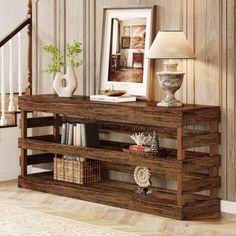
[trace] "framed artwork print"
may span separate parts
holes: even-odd
[[[101,58],[102,58],[100,72],[100,90],[113,88],[119,90],[127,90],[128,95],[134,95],[140,97],[148,98],[149,81],[151,66],[150,60],[145,58],[145,53],[149,50],[153,37],[153,20],[155,7],[138,7],[136,8],[108,8],[104,9],[103,26],[102,53]]]
[[[124,31],[123,35],[129,37],[130,35],[130,26],[124,26],[123,31],[124,29]]]
[[[121,39],[121,49],[129,49],[130,47],[130,37],[126,36],[122,36]]]

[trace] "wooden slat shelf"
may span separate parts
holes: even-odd
[[[156,126],[160,125],[165,126],[171,126],[175,127],[185,125],[209,123],[211,122],[220,121],[220,110],[218,106],[195,105],[185,105],[179,108],[156,107],[156,102],[148,102],[142,101],[122,103],[103,103],[89,100],[89,97],[79,96],[74,96],[71,98],[64,98],[53,95],[35,95],[30,97],[24,96],[19,99],[19,109],[27,111],[34,111],[58,114],[71,115],[75,115],[79,117],[83,117],[85,119],[105,121],[111,121],[119,123],[134,123],[144,125]]]
[[[43,154],[39,154],[27,155],[27,165],[33,165],[47,163],[53,162],[53,157],[56,155],[52,153],[41,153]]]
[[[220,110],[219,106],[195,105],[186,105],[177,108],[157,107],[155,102],[142,101],[123,103],[109,103],[90,101],[88,97],[76,96],[69,98],[61,98],[55,95],[37,95],[33,96],[23,96],[19,98],[19,107],[21,111],[21,137],[18,144],[21,149],[21,174],[19,178],[19,186],[26,188],[80,199],[143,212],[160,215],[182,220],[186,219],[220,217],[220,200],[218,196],[221,181],[218,172],[221,160],[217,150],[221,140],[221,136],[218,130],[220,119]],[[52,163],[54,156],[61,159],[65,155],[81,157],[100,161],[102,176],[101,182],[83,185],[74,184],[53,179],[53,173],[48,172],[31,175],[27,173],[27,166],[44,163]],[[73,123],[92,122],[98,122],[100,141],[100,147],[95,148],[89,147],[79,147],[60,143],[60,131],[62,123],[68,122]],[[131,144],[116,138],[110,140],[110,134],[114,136],[131,134],[135,132],[151,133],[155,130],[164,148],[167,154],[154,156],[141,153],[122,151],[126,148]],[[117,172],[132,176],[136,166],[148,167],[151,171],[152,177],[152,193],[146,196],[135,192],[137,185],[131,183],[116,181],[109,174]],[[27,130],[41,127],[49,127],[54,134],[29,137]],[[48,113],[31,118],[26,116],[32,112]],[[204,153],[199,151],[198,147],[207,147],[208,152]],[[27,150],[37,151],[41,153],[28,155]],[[158,184],[162,178],[165,184]]]
[[[44,173],[29,175],[26,177],[19,176],[19,185],[22,187],[42,191],[49,193],[58,194],[62,196],[77,198],[83,200],[114,206],[123,207],[132,210],[140,209],[139,211],[160,215],[182,220],[187,219],[189,214],[192,218],[200,215],[205,209],[206,205],[208,206],[207,210],[209,214],[216,211],[219,211],[219,200],[218,198],[213,201],[208,197],[197,195],[193,195],[187,198],[185,208],[176,205],[176,191],[156,188],[152,188],[152,194],[146,196],[135,193],[136,185],[112,180],[104,180],[102,182],[84,185],[80,185],[54,180],[52,173]],[[182,214],[184,210],[186,214]]]
[[[131,134],[135,132],[139,132],[150,133],[154,130],[156,130],[159,138],[163,138],[176,139],[177,135],[176,134],[176,128],[171,127],[153,126],[142,126],[134,124],[120,124],[112,122],[104,122],[99,121],[99,128],[101,132],[111,131],[115,131]],[[207,146],[210,144],[220,144],[221,136],[218,132],[210,134],[206,131],[202,131],[190,129],[186,129],[183,138],[183,144],[184,148],[188,148],[201,147]],[[45,117],[36,118],[38,117],[30,118],[27,121],[27,127],[30,128],[42,127],[51,126],[53,120],[53,116],[49,116]],[[72,122],[74,123],[79,122],[83,122],[86,120],[76,117],[60,117],[60,124],[63,122]]]
[[[111,150],[111,148],[98,148],[80,147],[52,142],[44,141],[45,139],[49,139],[50,136],[42,136],[37,138],[19,139],[19,147],[23,149],[35,150],[53,153],[58,154],[75,156],[79,156],[91,159],[105,161],[119,164],[123,164],[136,166],[139,165],[149,167],[151,170],[156,171],[165,169],[171,172],[180,172],[196,170],[203,168],[208,168],[220,165],[220,158],[218,154],[213,158],[205,154],[201,155],[195,152],[187,152],[185,160],[176,160],[176,153],[174,150],[166,157],[158,157],[142,155],[136,155],[132,153],[127,153],[121,150]]]

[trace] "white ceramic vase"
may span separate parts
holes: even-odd
[[[60,72],[57,72],[54,79],[53,83],[53,87],[54,91],[58,94],[59,97],[72,97],[72,96],[76,89],[78,85],[77,80],[77,78],[73,67],[67,67],[66,75]]]

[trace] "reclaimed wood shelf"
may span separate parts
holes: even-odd
[[[57,195],[59,190],[61,196],[77,198],[78,196],[82,200],[104,204],[108,204],[113,206],[126,208],[132,210],[137,210],[144,212],[178,219],[182,218],[182,208],[176,205],[176,191],[159,188],[152,188],[152,194],[144,195],[134,193],[137,188],[134,184],[111,180],[105,180],[99,183],[96,183],[81,185],[55,180],[54,181],[52,172],[44,172],[46,173],[34,174],[29,175],[26,177],[19,176],[19,184],[21,187],[33,189],[38,191],[49,192]],[[189,219],[199,215],[199,211],[203,213],[214,213],[219,205],[220,199],[217,198],[213,200],[206,196],[191,194],[186,199],[186,203],[184,211],[187,217],[184,219]]]
[[[139,101],[119,104],[90,101],[88,97],[76,96],[69,98],[60,98],[54,95],[38,95],[36,96],[24,96],[19,98],[19,107],[21,111],[21,137],[18,144],[21,149],[21,174],[19,178],[19,187],[56,194],[80,199],[169,217],[182,220],[187,219],[220,217],[220,201],[218,197],[218,191],[220,187],[220,178],[217,173],[220,165],[220,156],[217,151],[220,143],[220,134],[217,129],[220,121],[220,108],[216,106],[196,105],[185,105],[179,108],[171,108],[157,107],[155,102]],[[78,156],[101,161],[102,173],[102,181],[98,183],[80,185],[54,180],[52,172],[47,172],[31,175],[27,173],[27,166],[37,164],[53,162],[54,155],[67,155]],[[166,146],[164,147],[168,155],[165,157],[130,153],[122,151],[130,144],[105,139],[103,134],[109,132],[125,134],[136,132],[142,132],[149,133],[156,130],[160,139],[168,139],[175,143],[175,148]],[[60,143],[60,127],[63,122],[82,122],[90,120],[98,122],[100,135],[102,138],[100,148],[78,147]],[[106,174],[112,171],[132,174],[136,166],[145,166],[151,170],[152,177],[174,182],[174,186],[152,186],[152,194],[144,195],[136,193],[137,185],[130,183],[113,180]],[[27,130],[40,127],[52,127],[53,132],[51,135],[33,136],[29,137]],[[37,117],[27,117],[31,112],[41,112]],[[29,155],[27,150],[34,150],[42,153]],[[197,149],[203,147],[204,151]]]

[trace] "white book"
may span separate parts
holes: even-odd
[[[84,123],[82,123],[81,125],[80,123],[80,127],[81,141],[81,145],[82,147],[86,147],[87,143],[86,142],[86,132],[85,128],[86,128]],[[81,157],[80,157],[80,161],[83,162],[84,162],[88,159]]]
[[[73,144],[74,146],[78,146],[77,132],[77,125],[73,125]]]
[[[117,96],[113,96],[97,95],[90,95],[90,100],[94,101],[109,102],[119,103],[120,102],[131,102],[136,101],[136,97],[127,95]]]
[[[69,129],[67,130],[69,130],[68,135],[68,143],[66,144],[72,145],[73,143],[73,124],[70,123],[69,125]]]
[[[61,133],[61,143],[64,144],[66,143],[66,123],[64,123],[62,124]]]
[[[80,127],[81,127],[80,132],[81,130],[80,134],[81,132],[81,145],[82,147],[86,147],[86,135],[85,128],[85,124],[81,124]]]
[[[78,123],[76,124],[77,128],[77,131],[76,129],[77,133],[76,135],[77,137],[77,146],[81,146],[82,145],[81,134],[81,125],[82,124]]]

